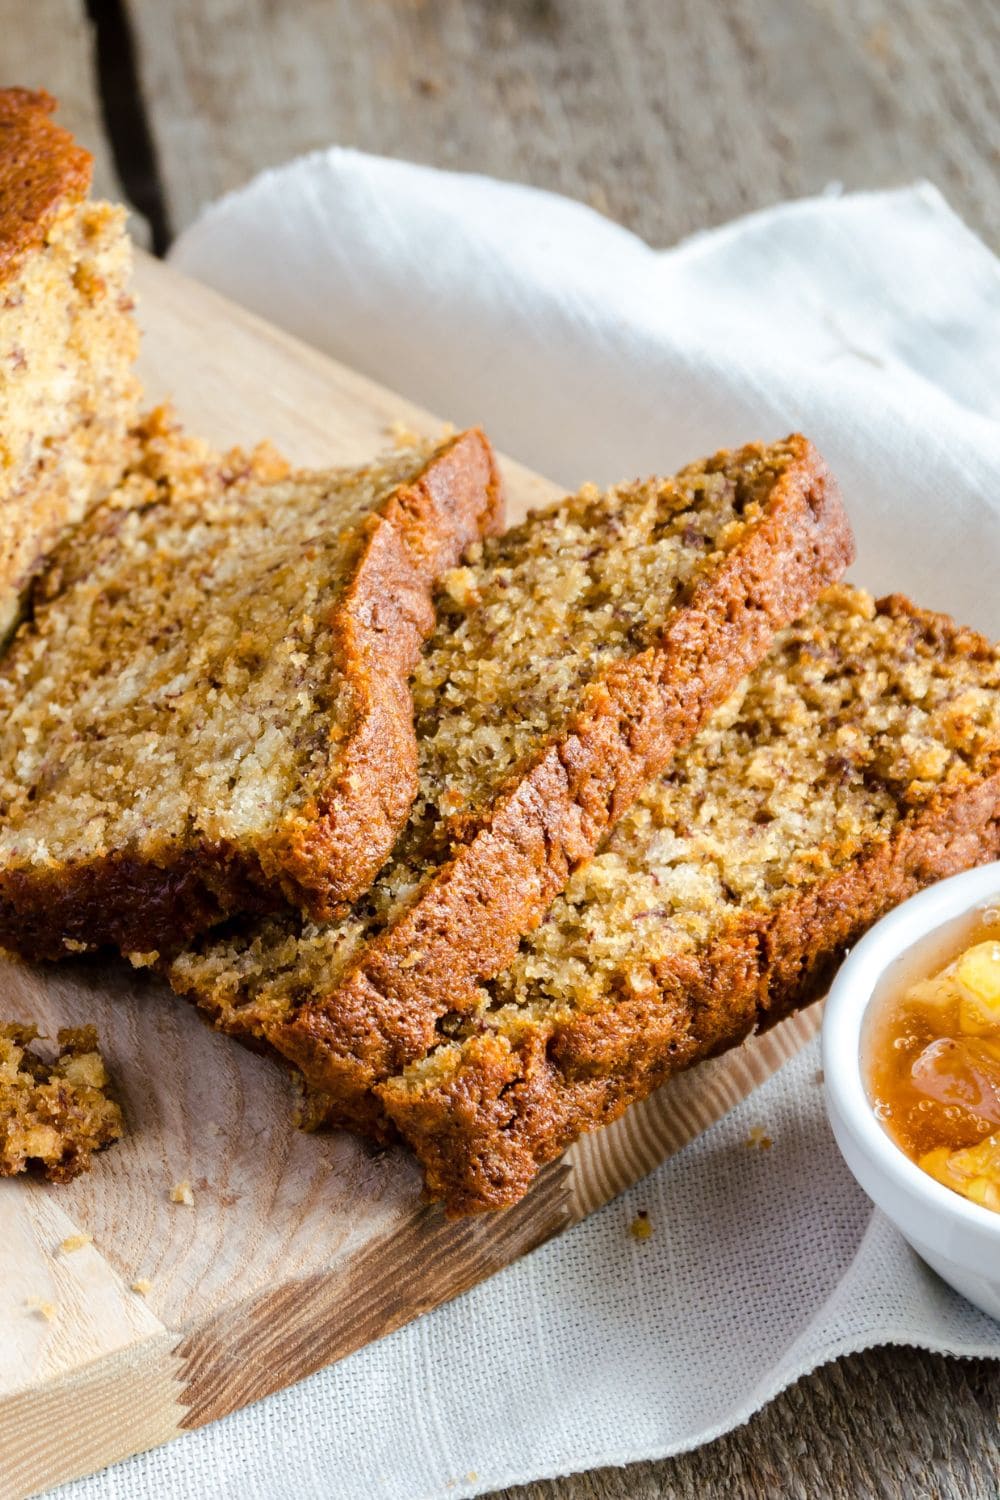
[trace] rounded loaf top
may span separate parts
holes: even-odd
[[[20,88],[0,89],[0,283],[9,280],[27,253],[43,242],[48,228],[63,203],[83,200],[90,187],[93,166],[91,154],[76,143],[71,134],[52,119],[57,103],[48,93]]]

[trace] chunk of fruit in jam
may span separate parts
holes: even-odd
[[[923,1049],[912,1064],[911,1077],[919,1092],[945,1106],[957,1107],[990,1123],[1000,1125],[1000,1062],[975,1038],[939,1037]]]
[[[991,1135],[975,1146],[952,1152],[947,1146],[937,1147],[920,1158],[920,1167],[945,1185],[984,1207],[1000,1212],[1000,1135]]]
[[[988,1035],[1000,1032],[1000,940],[990,940],[973,945],[960,957],[955,969],[955,979],[960,992],[959,1009],[960,1026],[963,1032],[972,1035]]]

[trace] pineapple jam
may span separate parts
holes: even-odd
[[[868,1038],[868,1088],[876,1115],[899,1146],[929,1175],[974,1202],[1000,1213],[1000,905],[995,904],[979,918],[970,943],[940,971],[885,998],[873,1015]]]

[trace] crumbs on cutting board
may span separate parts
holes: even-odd
[[[92,1236],[87,1233],[79,1233],[68,1237],[61,1241],[58,1247],[59,1252],[63,1255],[69,1255],[85,1248],[93,1244]]]
[[[194,1195],[189,1180],[184,1180],[177,1183],[170,1189],[169,1198],[172,1203],[190,1207],[194,1207]]]
[[[138,1295],[145,1297],[151,1289],[152,1284],[149,1280],[140,1278],[131,1283],[131,1290]]]
[[[384,432],[398,448],[408,448],[417,446],[421,440],[420,436],[405,419],[398,418],[385,423]]]
[[[48,1322],[53,1322],[58,1314],[58,1308],[55,1303],[39,1298],[30,1298],[26,1304],[27,1308]]]
[[[383,431],[395,447],[405,449],[419,446],[424,440],[423,436],[415,430],[410,422],[403,418],[396,418],[383,424]],[[453,423],[448,422],[439,424],[437,442],[443,442],[456,434],[457,430]]]

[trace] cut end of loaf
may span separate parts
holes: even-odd
[[[123,209],[87,200],[91,158],[50,118],[54,104],[50,97],[12,88],[0,94],[0,639],[15,625],[26,589],[48,548],[116,485],[126,464],[127,433],[136,416],[139,393],[132,366],[139,346],[130,293],[131,252]]]

